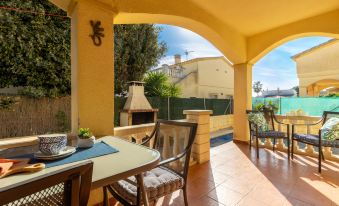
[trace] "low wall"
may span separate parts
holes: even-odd
[[[229,114],[231,115],[225,115],[211,116],[210,119],[210,132],[213,132],[219,130],[228,128],[233,127],[234,117],[233,119],[233,114]]]
[[[71,114],[70,105],[71,100],[70,95],[66,97],[56,98],[49,98],[35,99],[24,97],[16,97],[17,103],[11,105],[10,109],[0,109],[0,139],[10,137],[16,137],[40,134],[52,133],[61,132],[66,132],[70,130],[70,112]]]

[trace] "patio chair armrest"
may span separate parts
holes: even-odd
[[[154,137],[155,133],[156,130],[154,129],[151,134],[152,135],[146,135],[143,139],[147,138],[146,139],[146,140],[141,143],[141,145],[146,146],[148,146],[146,144]]]
[[[285,123],[280,121],[274,116],[273,115],[273,120],[277,123],[283,125],[289,125],[289,123]]]
[[[161,161],[158,165],[159,166],[163,166],[167,164],[175,161],[183,157],[186,153],[187,152],[182,152],[184,153],[180,153],[180,154],[175,156]]]
[[[307,123],[302,124],[296,123],[292,123],[292,127],[295,126],[312,126],[317,125],[323,121],[324,120],[323,116],[321,119],[314,123],[309,123],[305,124]]]
[[[141,143],[141,145],[146,146],[147,143],[152,139],[151,136],[147,135],[142,139],[146,139],[145,138],[147,139]]]

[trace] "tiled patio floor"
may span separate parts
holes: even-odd
[[[255,156],[255,148],[250,152],[247,146],[230,142],[223,145],[211,149],[211,158],[210,162],[204,164],[192,166],[189,173],[188,188],[189,203],[193,206],[234,205],[252,206],[257,205],[263,206],[270,205],[276,206],[283,205],[296,205],[300,206],[315,205],[323,206],[332,205],[339,205],[339,164],[337,163],[326,161],[323,166],[323,171],[320,176],[317,172],[317,159],[297,155],[293,161],[289,162],[285,153],[277,152],[273,153],[272,151],[264,149],[260,149],[260,158],[258,161]],[[182,193],[177,192],[160,200],[157,205],[173,205],[178,206],[184,205]]]

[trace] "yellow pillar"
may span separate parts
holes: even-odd
[[[306,97],[307,95],[307,87],[299,87],[299,96],[302,97]]]
[[[244,64],[238,64],[234,65],[234,137],[234,141],[249,142],[249,129],[247,117],[246,112],[247,109],[252,109],[252,64],[242,63]]]
[[[114,82],[113,45],[114,41],[113,36],[113,14],[109,9],[101,7],[103,5],[96,4],[91,1],[78,1],[71,7],[68,12],[71,17],[71,69],[72,75],[72,133],[75,134],[79,127],[86,127],[90,128],[95,136],[101,136],[113,134],[114,120]]]

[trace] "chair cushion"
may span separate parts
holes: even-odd
[[[150,202],[151,202],[161,197],[171,193],[179,189],[183,188],[184,184],[184,179],[178,175],[174,172],[164,167],[157,167],[148,172],[144,173],[144,186],[148,196]],[[137,197],[137,187],[127,181],[121,180],[111,185],[117,193],[129,202],[136,205]],[[127,178],[132,181],[137,182],[134,176]]]
[[[248,115],[248,119],[250,123],[258,126],[258,130],[263,131],[267,131],[269,130],[269,126],[263,114],[264,113],[258,112],[250,112]]]
[[[270,130],[272,131],[266,131],[258,132],[258,137],[269,138],[282,138],[286,137],[286,134],[283,132],[276,131]]]
[[[296,139],[304,142],[307,143],[315,145],[319,145],[319,137],[318,135],[308,134],[294,134],[294,139]],[[339,148],[339,140],[322,140],[322,146],[327,147],[334,147]]]
[[[322,134],[321,135],[322,139],[327,140],[334,140],[339,139],[339,117],[333,117],[329,119],[328,119],[322,127],[321,130]]]

